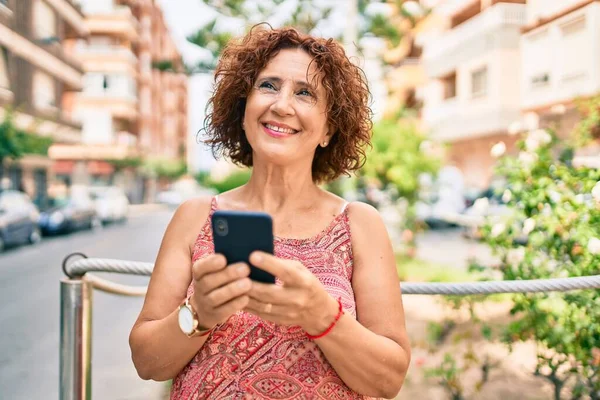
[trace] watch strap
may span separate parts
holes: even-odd
[[[198,317],[196,312],[190,301],[191,296],[186,298],[183,305],[189,309],[193,317],[194,324],[195,326],[192,332],[186,335],[190,338],[194,337],[205,336],[212,332],[215,327],[209,328],[204,327],[199,324]]]

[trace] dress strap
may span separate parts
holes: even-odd
[[[350,203],[346,201],[342,206],[340,212],[340,214],[342,214],[346,212],[347,208]]]
[[[217,210],[218,206],[218,195],[214,195],[211,201],[211,206],[210,213],[211,215]]]

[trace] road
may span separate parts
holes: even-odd
[[[62,278],[61,263],[64,257],[71,252],[80,251],[91,257],[102,257],[154,262],[163,234],[173,211],[159,210],[151,213],[133,215],[126,224],[110,226],[96,232],[80,232],[66,236],[46,239],[37,246],[25,246],[8,250],[0,255],[0,399],[20,400],[41,399],[56,399],[58,395],[59,373],[59,283]],[[110,400],[159,399],[164,398],[166,384],[143,381],[139,379],[131,362],[128,341],[129,331],[143,303],[143,299],[117,296],[95,291],[93,297],[92,387],[94,399]],[[106,276],[121,283],[145,285],[149,279],[145,277]]]
[[[71,252],[80,251],[91,257],[102,257],[154,262],[161,238],[172,214],[170,210],[156,210],[132,216],[126,224],[109,226],[98,232],[79,232],[71,235],[46,239],[37,246],[23,246],[0,254],[0,400],[56,399],[58,394],[59,336],[59,283],[63,276],[61,265],[63,258]],[[128,336],[131,327],[142,305],[143,299],[117,296],[95,291],[93,301],[92,387],[94,399],[111,400],[164,399],[166,384],[142,381],[138,378],[130,359]],[[458,230],[427,231],[418,237],[418,256],[431,261],[466,268],[468,258],[474,256],[485,259],[490,257],[489,249],[482,245],[462,238]],[[140,285],[147,285],[148,278],[111,275],[111,279],[119,282]]]

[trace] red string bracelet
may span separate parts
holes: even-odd
[[[331,331],[334,327],[343,314],[343,309],[341,301],[341,297],[337,299],[339,307],[338,312],[334,320],[331,324],[326,330],[321,333],[317,335],[311,335],[307,332],[306,335],[309,339],[313,340],[321,338],[331,332]]]

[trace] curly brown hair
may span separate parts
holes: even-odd
[[[208,112],[204,124],[206,143],[210,146],[215,156],[225,155],[237,164],[249,167],[253,165],[252,150],[243,130],[242,125],[246,102],[258,74],[281,49],[302,49],[312,57],[322,78],[321,83],[326,93],[328,124],[336,130],[327,147],[317,147],[312,166],[312,176],[314,182],[326,182],[360,168],[364,163],[366,146],[370,145],[372,125],[370,104],[370,94],[363,71],[349,60],[342,46],[332,39],[317,38],[303,34],[292,28],[275,29],[256,26],[240,41],[232,41],[226,46],[215,71],[215,85],[214,92],[207,105]]]

